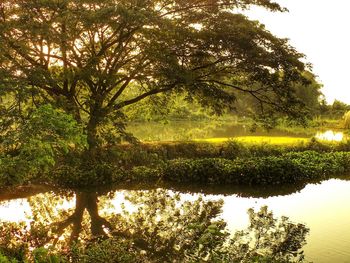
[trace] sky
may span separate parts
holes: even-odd
[[[324,85],[322,91],[325,96],[328,103],[333,103],[334,99],[350,104],[350,42],[350,0],[276,0],[274,1],[289,9],[289,13],[272,13],[260,8],[253,8],[247,13],[252,19],[257,20],[266,25],[266,28],[277,36],[290,39],[290,43],[300,52],[306,55],[306,61],[312,63],[313,67],[313,73],[318,76],[318,81]]]

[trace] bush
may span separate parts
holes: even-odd
[[[131,242],[120,238],[112,238],[104,240],[97,240],[91,243],[87,246],[77,246],[73,248],[72,253],[72,262],[89,262],[100,263],[111,262],[128,263],[141,262],[136,255],[136,251],[133,251]]]
[[[41,247],[40,247],[33,250],[34,263],[63,263],[68,262],[64,257],[52,254],[50,252],[48,249]]]
[[[251,152],[242,157],[236,156],[232,159],[220,158],[204,158],[186,159],[182,158],[165,161],[161,159],[157,162],[143,165],[139,165],[128,167],[124,167],[119,163],[124,161],[111,162],[101,159],[90,164],[86,163],[76,166],[69,164],[58,166],[51,177],[56,183],[72,186],[87,186],[114,183],[154,183],[160,180],[181,183],[226,184],[261,185],[270,185],[293,184],[293,183],[327,179],[335,175],[342,175],[350,171],[350,152],[333,152],[299,151],[288,152],[281,148],[276,151],[276,155],[272,154],[263,157],[258,155],[254,156]]]
[[[1,250],[0,252],[0,263],[18,263],[20,262],[15,259],[12,259],[7,257],[1,253]]]
[[[74,120],[72,116],[68,115],[63,112],[53,108],[51,105],[43,105],[35,110],[22,124],[18,126],[16,132],[10,131],[3,135],[1,148],[3,148],[0,154],[0,185],[13,184],[26,182],[50,171],[54,166],[58,158],[65,155],[71,150],[83,149],[86,145],[86,137],[83,132],[83,128]]]
[[[166,167],[163,174],[164,180],[179,182],[185,182],[219,184],[271,185],[300,182],[308,180],[320,180],[329,178],[333,175],[346,173],[350,171],[350,153],[346,152],[320,153],[313,151],[307,151],[303,152],[293,152],[285,154],[279,157],[274,156],[247,158],[239,158],[234,160],[230,160],[218,158],[189,160],[191,159],[181,159],[170,161]]]

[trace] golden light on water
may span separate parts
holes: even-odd
[[[30,221],[27,219],[29,215],[30,217],[31,215],[31,209],[29,204],[27,200],[25,199],[16,199],[14,200],[7,201],[3,202],[0,202],[0,222],[3,221],[19,222],[24,221]]]
[[[318,132],[315,137],[320,140],[327,141],[338,141],[338,142],[343,140],[344,139],[344,135],[343,132],[335,132],[331,130],[329,130],[325,132]]]
[[[241,197],[235,194],[229,195],[206,195],[202,197],[204,201],[224,199],[223,210],[221,218],[228,223],[227,227],[232,233],[238,230],[246,229],[249,222],[248,209],[253,207],[256,211],[262,206],[267,205],[269,210],[273,211],[275,217],[288,216],[292,222],[304,224],[311,229],[310,234],[307,238],[307,245],[303,248],[308,260],[321,263],[336,262],[350,262],[349,244],[350,230],[348,220],[350,213],[350,206],[344,206],[344,202],[350,199],[350,181],[332,179],[318,184],[310,184],[298,192],[292,193],[287,195],[271,196],[267,198],[249,197]],[[37,209],[43,216],[40,220],[51,219],[45,216],[47,211],[51,211],[50,215],[54,214],[54,221],[45,222],[51,224],[65,219],[56,217],[56,212],[63,210],[68,210],[61,215],[72,215],[76,201],[75,196],[64,197],[50,193],[34,195],[28,199],[17,199],[0,202],[0,221],[20,222],[24,220],[30,228],[30,222],[34,220],[32,210]],[[123,205],[128,213],[136,212],[141,203],[137,205],[132,204],[127,197],[129,191],[117,191],[110,195],[102,195],[97,198],[99,215],[104,219],[113,214],[121,213]],[[179,204],[185,201],[194,201],[201,195],[197,193],[184,193],[180,195]],[[65,232],[59,239],[69,238],[69,233]],[[175,193],[169,189],[167,196],[172,197]],[[48,207],[51,203],[55,207]]]

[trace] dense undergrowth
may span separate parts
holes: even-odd
[[[209,158],[193,160],[186,160],[180,159],[174,160],[168,163],[162,175],[165,180],[180,182],[205,183],[214,184],[233,184],[256,185],[274,185],[287,184],[312,180],[321,180],[329,178],[336,175],[341,175],[350,171],[350,153],[345,152],[327,153],[318,153],[313,151],[287,153],[279,157],[275,156],[246,158],[238,158],[234,160],[230,160],[219,158]]]
[[[350,173],[350,142],[332,143],[322,143],[313,139],[306,143],[287,145],[257,144],[247,144],[236,141],[232,141],[222,144],[201,143],[197,142],[189,143],[170,143],[127,145],[122,145],[100,150],[95,154],[93,161],[88,154],[72,151],[62,156],[53,163],[51,169],[32,172],[26,177],[25,173],[16,174],[13,178],[3,169],[0,175],[0,185],[11,185],[31,182],[56,184],[75,187],[117,183],[133,182],[152,183],[160,181],[195,183],[260,185],[273,184],[285,184],[311,180],[321,180]]]
[[[0,139],[0,186],[17,185],[31,183],[42,183],[57,184],[70,187],[90,186],[114,183],[143,182],[149,182],[154,183],[160,181],[221,184],[242,184],[255,185],[292,183],[307,180],[319,180],[348,173],[349,167],[350,141],[337,143],[321,143],[315,139],[305,142],[283,144],[261,143],[247,143],[233,140],[222,143],[194,142],[169,142],[109,145],[91,151],[87,149],[87,139],[82,126],[74,120],[72,116],[54,108],[50,105],[45,105],[35,110],[15,131],[9,127]]]
[[[317,180],[322,180],[333,177],[342,176],[350,172],[350,143],[321,143],[312,139],[308,144],[302,144],[286,146],[280,146],[265,144],[253,144],[249,145],[233,141],[220,145],[216,145],[204,143],[179,143],[136,145],[127,145],[101,150],[97,153],[98,158],[92,161],[87,156],[70,153],[57,163],[49,173],[41,174],[30,180],[39,182],[43,180],[55,184],[80,187],[113,183],[155,183],[161,181],[165,182],[223,184],[265,185],[270,184],[278,185]]]
[[[37,109],[26,122],[19,126],[15,132],[10,129],[1,139],[0,158],[0,186],[13,185],[32,183],[46,183],[63,185],[70,187],[99,185],[103,184],[127,182],[155,182],[160,181],[221,184],[242,184],[255,185],[292,183],[307,180],[320,180],[349,172],[350,142],[330,143],[322,143],[314,139],[305,142],[277,145],[270,143],[246,143],[232,140],[224,143],[188,142],[179,142],[132,144],[121,144],[97,149],[92,152],[86,149],[86,137],[81,126],[69,115],[54,109],[50,104]]]

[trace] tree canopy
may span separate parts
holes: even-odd
[[[316,81],[316,76],[311,73],[312,72],[306,71],[303,74],[304,78],[310,82],[306,85],[302,83],[298,82],[295,83],[294,86],[297,96],[298,97],[302,100],[309,109],[311,113],[315,115],[320,113],[320,105],[321,99],[323,95],[321,91],[322,86],[323,85]]]
[[[88,0],[2,0],[0,6],[0,96],[4,91],[22,95],[17,97],[16,104],[24,100],[30,101],[34,104],[50,103],[64,109],[85,125],[88,137],[88,142],[91,148],[97,146],[98,127],[108,119],[117,119],[122,113],[124,107],[134,104],[148,97],[162,93],[185,93],[188,100],[197,98],[201,105],[209,107],[219,113],[226,108],[233,108],[237,97],[243,94],[249,94],[258,106],[259,113],[266,116],[276,113],[283,113],[293,117],[300,117],[302,104],[297,98],[292,84],[301,79],[305,65],[300,59],[304,56],[289,45],[288,40],[276,37],[257,21],[253,21],[238,12],[252,5],[260,6],[272,11],[286,11],[280,5],[268,0]]]

